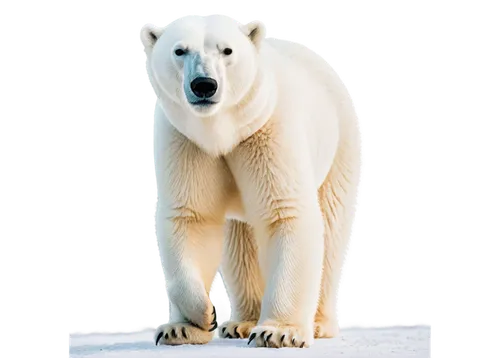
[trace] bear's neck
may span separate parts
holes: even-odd
[[[257,74],[253,85],[241,101],[235,107],[230,109],[227,114],[233,127],[238,140],[236,145],[250,137],[267,123],[274,111],[277,100],[277,95],[276,82],[272,71],[268,71],[261,67]]]
[[[265,67],[261,67],[261,69],[257,72],[254,83],[242,100],[235,106],[227,109],[223,109],[213,116],[203,118],[199,118],[190,113],[186,113],[183,121],[182,128],[177,128],[180,132],[206,152],[211,155],[219,157],[230,153],[237,145],[251,136],[261,128],[272,116],[276,103],[277,93],[275,80],[271,71],[267,71]]]

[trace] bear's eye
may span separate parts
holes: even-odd
[[[183,56],[185,53],[186,52],[182,49],[176,49],[174,53],[175,53],[175,55],[179,56]]]
[[[232,54],[232,52],[233,52],[231,48],[226,48],[223,50],[223,54],[228,56]]]

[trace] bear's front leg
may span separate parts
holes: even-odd
[[[227,200],[228,187],[232,180],[226,164],[223,160],[209,156],[173,128],[164,117],[156,117],[155,122],[155,161],[158,196],[156,219],[156,231],[161,260],[164,273],[169,301],[170,318],[168,323],[158,327],[154,337],[156,344],[176,345],[181,344],[202,344],[210,341],[217,327],[216,312],[209,298],[209,291],[221,260],[222,251],[225,204]]]
[[[247,219],[254,227],[259,249],[260,260],[266,283],[259,322],[250,334],[249,342],[259,347],[309,347],[314,341],[314,320],[320,292],[324,244],[323,236],[324,230],[322,216],[318,201],[311,164],[308,160],[307,145],[294,138],[279,132],[278,128],[270,126],[258,132],[243,143],[228,157],[228,163],[238,184],[249,215]]]
[[[221,257],[223,232],[222,223],[214,222],[198,217],[193,213],[173,214],[167,214],[168,211],[159,205],[157,217],[158,242],[164,270],[169,301],[170,318],[169,323],[159,326],[155,334],[156,344],[178,345],[183,344],[204,344],[210,341],[217,326],[216,310],[209,298],[209,291]]]

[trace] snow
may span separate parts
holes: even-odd
[[[70,357],[75,358],[85,357],[90,358],[122,358],[207,357],[311,357],[347,357],[351,358],[364,357],[415,357],[419,358],[430,357],[430,326],[415,326],[413,327],[356,328],[343,329],[339,337],[332,339],[322,339],[316,340],[313,346],[308,349],[289,348],[279,349],[247,347],[247,339],[232,340],[215,338],[208,345],[155,346],[153,342],[154,329],[131,333],[120,333],[76,334],[70,335]]]

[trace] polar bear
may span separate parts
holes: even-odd
[[[360,146],[357,119],[350,96],[338,76],[323,59],[302,45],[282,40],[266,38],[264,25],[258,21],[242,24],[227,16],[184,16],[163,28],[148,24],[141,29],[149,79],[157,98],[154,120],[154,156],[157,186],[156,234],[169,300],[170,318],[168,323],[160,326],[155,335],[156,344],[204,344],[211,340],[217,327],[221,338],[249,338],[248,344],[259,347],[309,347],[316,338],[337,336],[336,299],[340,276],[354,215],[360,168]],[[209,298],[210,285],[219,269],[231,302],[231,320],[218,327],[215,308]]]

